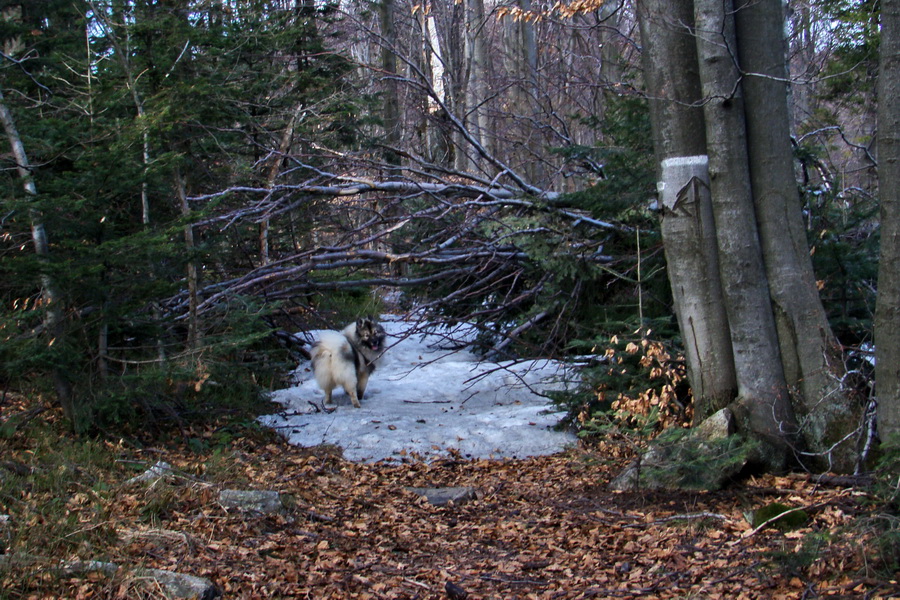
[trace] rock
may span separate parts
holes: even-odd
[[[726,407],[716,413],[690,432],[674,432],[670,436],[663,435],[652,442],[647,452],[623,470],[609,485],[612,490],[623,491],[672,489],[679,490],[714,490],[719,489],[735,478],[744,468],[755,454],[759,445],[748,441],[735,434],[736,427],[733,415]]]
[[[99,572],[109,577],[114,576],[119,569],[117,564],[103,561],[85,560],[76,560],[60,562],[55,566],[47,567],[47,562],[45,558],[23,553],[15,553],[11,554],[0,554],[0,571],[8,569],[19,570],[38,568],[58,577],[82,576]]]
[[[152,482],[172,475],[173,471],[171,465],[163,461],[159,461],[142,474],[127,480],[126,485],[142,482]]]
[[[60,565],[54,572],[57,576],[63,577],[76,576],[84,576],[89,574],[98,572],[102,573],[108,577],[115,575],[119,569],[119,565],[110,562],[90,560],[78,560],[66,562]]]
[[[705,440],[725,439],[736,432],[736,426],[733,414],[728,408],[723,408],[712,415],[702,422],[695,430],[695,435]]]
[[[469,487],[408,487],[407,490],[418,495],[425,497],[431,505],[442,507],[453,503],[456,507],[477,498],[477,493],[475,488]]]
[[[641,457],[630,463],[624,470],[609,483],[609,489],[616,491],[635,491],[639,490],[641,486],[640,477],[640,471]]]
[[[205,578],[164,570],[139,568],[128,574],[132,577],[153,580],[165,589],[168,595],[165,597],[192,600],[212,600],[221,597],[221,593],[212,582]],[[110,578],[116,575],[123,569],[118,564],[104,561],[86,560],[76,560],[62,563],[48,571],[58,577],[79,577],[99,572]],[[25,566],[30,566],[44,562],[40,559],[25,555],[0,555],[0,570],[7,568],[20,569]]]
[[[10,515],[0,514],[0,543],[0,552],[2,552],[6,545],[12,537],[12,532],[11,519]]]
[[[448,581],[445,585],[445,591],[447,595],[450,600],[465,600],[468,598],[468,594],[466,590],[460,586],[452,582]]]
[[[221,597],[221,593],[212,582],[204,578],[191,575],[156,569],[142,569],[135,572],[136,576],[154,579],[164,588],[171,598],[177,598],[195,600],[211,600]]]
[[[219,502],[224,508],[237,509],[243,511],[256,512],[266,514],[284,512],[286,507],[282,495],[276,491],[254,490],[221,490],[219,497]]]
[[[775,502],[764,506],[752,512],[748,519],[751,525],[756,529],[763,528],[769,526],[776,528],[782,531],[789,531],[801,528],[807,524],[809,520],[809,516],[807,512],[800,508],[792,508],[789,506]]]

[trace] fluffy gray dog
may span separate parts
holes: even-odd
[[[384,344],[386,336],[384,328],[372,317],[361,318],[340,331],[324,331],[312,349],[312,363],[317,383],[325,394],[325,404],[330,404],[332,400],[332,391],[339,386],[345,390],[356,408],[360,408],[360,401],[363,397],[370,374],[374,371],[384,351]]]

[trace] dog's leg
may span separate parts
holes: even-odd
[[[352,403],[355,408],[361,408],[361,405],[358,398],[362,397],[357,393],[357,389],[353,389],[352,387],[346,390],[350,398]]]
[[[332,389],[324,389],[325,398],[324,403],[326,405],[332,404]]]
[[[356,392],[359,399],[363,399],[367,385],[369,374],[367,370],[363,370],[362,372],[358,373],[357,380]]]

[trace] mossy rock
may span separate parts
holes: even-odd
[[[775,502],[762,507],[753,512],[750,521],[753,527],[757,528],[771,520],[767,525],[778,529],[782,531],[790,531],[798,529],[806,525],[809,521],[809,516],[807,512],[801,509],[795,509],[789,506]]]
[[[610,483],[613,489],[634,491],[640,489],[703,490],[715,490],[720,489],[739,476],[752,457],[758,450],[759,443],[736,434],[727,436],[711,435],[702,429],[686,430],[672,429],[655,439],[648,452]]]

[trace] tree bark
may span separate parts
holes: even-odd
[[[189,220],[191,212],[187,196],[186,184],[179,168],[175,168],[174,174],[174,181],[182,215],[188,221],[184,227],[184,235],[186,251],[189,256],[186,268],[189,301],[188,324],[188,334],[187,347],[192,350],[198,349],[201,345],[201,334],[199,310],[199,271],[196,260],[193,256],[195,248],[193,225]]]
[[[400,137],[400,103],[398,86],[395,75],[397,74],[397,37],[395,23],[395,0],[382,0],[379,6],[382,39],[381,54],[384,96],[382,116],[386,142],[385,159],[388,164],[397,166],[400,162],[400,157],[395,150],[399,147]]]
[[[466,42],[465,46],[468,77],[466,88],[466,103],[467,113],[464,122],[477,142],[489,152],[491,144],[489,118],[487,111],[489,61],[487,34],[487,25],[483,0],[465,0],[466,16]],[[478,171],[485,166],[476,159],[468,166],[474,171]]]
[[[883,441],[900,434],[900,270],[898,266],[900,262],[900,2],[896,0],[883,0],[881,6],[882,31],[878,96],[878,159],[879,189],[881,204],[881,242],[878,278],[878,294],[875,317],[876,375],[878,410],[878,430]]]
[[[272,149],[266,170],[266,189],[273,189],[280,173],[283,160],[288,153],[293,142],[295,127],[304,107],[302,103],[298,103],[291,112],[290,116],[282,131],[277,149]],[[260,254],[259,265],[267,265],[270,261],[270,254],[269,235],[270,221],[268,216],[259,222],[259,248]]]
[[[695,42],[690,30],[693,17],[691,0],[646,0],[637,4],[642,43],[645,85],[650,99],[651,121],[659,169],[662,211],[661,228],[676,315],[683,338],[691,383],[695,399],[695,425],[734,399],[737,387],[728,325],[719,278],[716,236],[709,192],[686,198],[682,204],[676,205],[680,194],[697,174],[708,187],[706,148]]]
[[[538,54],[534,23],[530,20],[522,18],[513,23],[514,33],[514,47],[511,53],[518,59],[517,72],[519,81],[515,89],[514,111],[528,120],[533,118],[540,113],[538,78]],[[543,162],[532,157],[526,157],[525,173],[531,183],[538,185],[545,184],[547,176],[546,168]],[[530,13],[532,9],[532,0],[518,0],[519,7],[525,12]]]
[[[443,18],[435,21],[436,31],[442,45],[446,79],[446,98],[445,105],[449,115],[441,115],[447,118],[449,124],[452,115],[459,115],[462,119],[467,112],[466,99],[466,90],[468,83],[465,43],[465,7],[462,1],[451,3],[434,3],[433,6],[442,5]],[[469,165],[469,145],[461,128],[450,125],[450,137],[452,153],[452,167],[461,171],[467,170]]]
[[[0,90],[0,124],[4,129],[17,165],[17,171],[27,196],[37,197],[37,188],[33,178],[32,169],[24,145],[17,129],[14,117],[6,104],[4,96]],[[61,347],[64,333],[64,318],[62,306],[62,295],[53,277],[45,269],[41,275],[42,296],[45,309],[44,326],[50,337],[49,343]],[[66,417],[74,423],[76,418],[71,384],[66,376],[57,365],[52,369],[57,398]],[[41,213],[34,208],[29,211],[31,222],[32,240],[36,255],[43,264],[49,260],[50,251],[48,238]]]
[[[414,37],[415,51],[411,60],[416,64],[423,76],[425,86],[435,91],[436,96],[441,94],[442,83],[436,73],[442,73],[442,66],[440,62],[440,44],[436,35],[432,36],[433,20],[430,4],[423,2],[413,14],[417,27]],[[427,161],[436,162],[442,153],[434,151],[439,146],[436,142],[439,132],[436,132],[432,118],[434,105],[433,100],[426,94],[419,109],[418,120],[416,124],[417,139],[421,154]]]
[[[745,104],[749,161],[756,214],[778,335],[780,353],[787,383],[794,396],[794,405],[799,415],[801,432],[811,454],[827,453],[828,462],[811,461],[844,472],[854,469],[857,454],[852,438],[835,449],[831,447],[857,427],[859,417],[840,382],[845,369],[841,351],[833,334],[818,293],[801,212],[790,137],[790,123],[784,30],[785,16],[780,0],[738,0],[735,18]]]
[[[749,173],[743,97],[736,61],[736,46],[732,0],[694,0],[697,51],[704,102],[704,110],[714,212],[719,252],[719,267],[730,331],[738,386],[738,398],[731,406],[743,431],[761,438],[765,444],[765,452],[760,458],[768,469],[777,470],[785,468],[790,454],[792,441],[788,437],[796,428],[779,352],[778,340],[758,233]]]

